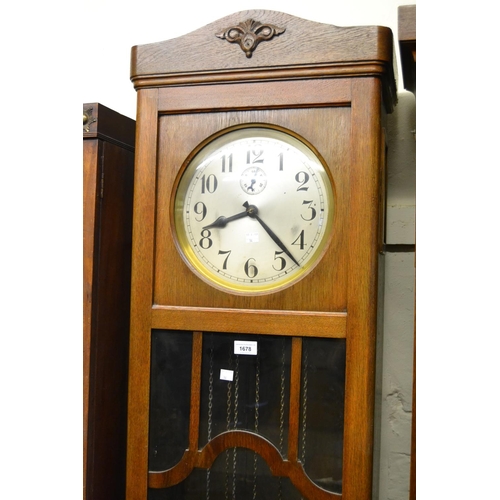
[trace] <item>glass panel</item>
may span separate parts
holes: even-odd
[[[203,333],[201,377],[199,449],[227,430],[247,430],[265,437],[287,458],[290,402],[291,353],[292,339],[288,337],[211,333]],[[345,339],[303,338],[302,343],[302,362],[300,380],[300,414],[293,420],[299,425],[298,457],[310,479],[319,486],[333,493],[342,493],[342,474],[345,379]],[[189,443],[189,433],[193,332],[152,331],[149,471],[168,470],[180,461]],[[255,498],[292,500],[301,498],[288,479],[271,477],[269,467],[259,455],[250,450],[235,448],[223,452],[216,458],[210,470],[195,469],[187,479],[178,485],[161,490],[150,490],[150,500],[167,498],[171,499],[220,498],[228,493],[227,498],[236,498],[232,492],[237,488],[239,500],[254,498],[254,488],[262,490]]]
[[[156,471],[165,470],[175,465],[181,458],[188,445],[192,348],[192,332],[155,330],[152,332],[151,351],[150,421],[149,470]]]
[[[290,355],[291,339],[283,337],[222,334],[218,333],[205,333],[203,342],[202,391],[200,418],[200,448],[219,434],[228,430],[243,429],[255,432],[269,440],[286,458],[288,431],[290,367]],[[242,341],[244,346],[237,346],[248,349],[257,348],[250,354],[234,355],[235,341]]]
[[[303,340],[302,364],[301,411],[299,458],[303,465],[307,474],[316,484],[329,491],[341,493],[342,489],[342,471],[345,380],[345,339],[327,339],[309,338]]]

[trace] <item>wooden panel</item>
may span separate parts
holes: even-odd
[[[172,307],[156,306],[152,312],[152,328],[175,330],[194,330],[202,324],[205,331],[240,333],[283,335],[292,336],[299,335],[305,337],[309,336],[335,338],[344,338],[346,334],[347,315],[343,313],[308,313],[304,312],[248,310],[236,309]]]
[[[299,103],[301,107],[330,105],[341,106],[349,105],[351,98],[350,94],[351,86],[349,79],[326,80],[313,80],[307,83],[307,92],[304,93],[304,82],[296,81],[275,82],[245,83],[236,86],[216,85],[201,87],[165,87],[160,90],[159,99],[159,112],[177,113],[193,110],[244,109],[275,108],[295,106]]]
[[[213,83],[217,81],[240,81],[244,79],[281,79],[352,75],[377,75],[387,80],[387,104],[390,108],[396,92],[392,65],[393,45],[392,34],[389,28],[377,26],[341,27],[309,21],[275,11],[251,10],[235,13],[179,38],[133,47],[131,62],[131,77],[136,87],[174,85],[192,83]],[[259,44],[250,57],[246,57],[238,45],[219,38],[217,34],[250,19],[286,29],[282,34]],[[309,68],[314,68],[315,75],[308,75]]]
[[[389,28],[374,26],[342,27],[310,21],[279,12],[251,10],[234,13],[179,38],[133,47],[131,76],[175,73],[220,71],[224,69],[308,65],[320,66],[330,62],[347,63],[366,61],[379,61],[391,64],[392,58],[392,38]],[[230,43],[216,36],[231,26],[238,24],[248,19],[253,19],[285,28],[285,32],[269,41],[260,43],[253,53],[251,58],[247,58],[238,45]]]
[[[126,499],[145,499],[147,495],[148,428],[151,331],[152,278],[153,256],[153,237],[155,201],[155,177],[157,128],[157,89],[139,91],[138,98],[138,112],[136,146],[136,162],[134,196],[134,215],[132,257],[132,280],[130,334],[129,401],[128,400],[127,470]]]
[[[405,89],[416,94],[416,5],[398,6],[398,37],[404,85]]]
[[[380,114],[376,112],[380,107],[380,82],[376,80],[360,80],[353,81],[352,134],[353,164],[357,167],[351,169],[350,200],[353,215],[349,227],[349,247],[350,253],[348,295],[348,318],[346,346],[346,374],[344,460],[344,477],[349,478],[344,484],[343,495],[345,499],[371,499],[372,477],[373,428],[377,299],[378,238],[380,175],[379,169],[374,167],[381,157],[381,129]]]
[[[92,292],[94,284],[93,278],[94,270],[94,247],[95,233],[96,199],[98,164],[98,140],[92,140],[84,142],[83,155],[84,168],[83,173],[83,190],[84,194],[83,205],[83,449],[84,497],[86,499],[88,434],[88,420],[90,372],[90,349],[92,333]]]
[[[398,40],[401,42],[416,42],[416,5],[407,5],[403,6],[398,6]]]
[[[155,259],[154,304],[169,306],[210,307],[246,309],[323,311],[327,312],[346,311],[347,266],[348,254],[346,226],[349,213],[348,189],[350,160],[350,108],[326,108],[312,109],[295,109],[230,112],[223,113],[163,116],[160,120],[158,168],[158,184]],[[290,129],[311,141],[328,165],[334,185],[335,201],[335,213],[333,225],[333,237],[322,262],[295,286],[273,294],[250,297],[233,295],[214,289],[194,275],[177,251],[175,237],[171,230],[173,195],[185,161],[205,138],[225,128],[242,123],[269,123]],[[170,283],[183,283],[184,287],[173,287]]]

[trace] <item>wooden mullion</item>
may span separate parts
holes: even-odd
[[[292,341],[290,376],[290,397],[289,420],[288,449],[288,462],[297,463],[298,457],[299,424],[300,418],[300,404],[301,382],[302,347],[302,338],[293,336]]]
[[[200,416],[201,381],[202,361],[203,332],[193,332],[192,358],[191,377],[191,388],[190,411],[189,445],[189,450],[195,453],[198,449],[199,428]]]

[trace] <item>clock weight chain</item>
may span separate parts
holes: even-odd
[[[240,356],[236,355],[235,368],[235,374],[234,407],[234,429],[238,428],[237,427],[238,421],[238,415],[239,383],[239,357]],[[233,459],[232,482],[232,500],[236,500],[236,493],[237,461],[237,449],[235,446],[233,449]]]
[[[279,434],[279,450],[283,458],[284,446],[284,417],[285,403],[284,405],[285,397],[285,339],[284,336],[281,340],[281,363],[280,386],[280,399]],[[278,500],[282,500],[282,479],[283,478],[279,477],[278,482]]]
[[[227,398],[226,421],[226,430],[237,429],[238,419],[239,382],[239,358],[236,354],[235,360],[234,381],[234,396],[232,394],[233,385],[231,381],[228,381],[227,386]],[[227,500],[231,499],[236,500],[237,457],[237,448],[235,447],[231,451],[226,449],[225,456],[225,465],[226,469],[225,480],[225,499]],[[230,349],[229,356],[229,368],[231,369],[233,365],[233,354]],[[229,492],[229,481],[230,477],[232,482],[231,489],[231,498]],[[232,453],[232,469],[230,463],[230,456]],[[233,398],[234,397],[234,405],[232,402]]]
[[[232,389],[232,382],[228,380],[227,387],[227,398],[226,421],[226,430],[229,431],[231,427],[231,411]],[[225,478],[225,500],[229,500],[229,467],[230,451],[226,449],[225,456],[225,471],[226,469]],[[229,358],[229,369],[233,368],[232,367],[232,355],[230,351]]]
[[[207,442],[210,442],[212,437],[212,426],[213,404],[213,360],[214,352],[213,333],[211,333],[210,338],[211,340],[209,354],[209,386],[208,407],[208,411],[207,428],[208,426]],[[210,500],[210,468],[208,468],[206,475],[206,500]]]
[[[255,417],[254,430],[256,434],[258,434],[259,418],[259,411],[260,389],[260,348],[258,351],[256,362],[255,388]],[[254,452],[254,458],[253,481],[253,500],[256,500],[257,496],[257,454],[258,453]]]
[[[232,335],[206,332],[205,337],[206,352],[204,356],[206,384],[204,391],[205,434],[207,443],[217,439],[221,432],[230,432],[244,430],[271,440],[285,461],[287,456],[287,425],[289,365],[289,339],[285,337],[261,338],[251,355],[239,355],[234,351],[236,343],[243,343],[243,338],[237,339]],[[232,445],[222,452],[219,460],[204,471],[202,494],[206,500],[220,499],[224,500],[265,499],[284,500],[290,498],[289,485],[282,477],[267,477],[270,472],[263,462],[258,450],[241,450]],[[249,335],[248,342],[254,341]],[[303,411],[302,401],[301,416]]]
[[[305,470],[306,456],[306,439],[307,417],[307,401],[308,379],[308,355],[307,342],[303,342],[303,347],[304,357],[303,364],[303,368],[302,407],[302,429],[301,452],[301,460],[302,466]]]

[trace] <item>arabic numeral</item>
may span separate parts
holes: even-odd
[[[310,211],[310,217],[308,218],[301,215],[301,218],[306,221],[311,221],[315,218],[317,213],[316,209],[312,206],[313,202],[313,201],[304,200],[302,203],[303,205],[307,205],[307,207]]]
[[[205,229],[201,232],[201,238],[199,242],[200,247],[204,249],[208,249],[212,246],[213,242],[211,238],[210,239],[211,234],[211,230]]]
[[[309,180],[309,175],[306,171],[301,171],[296,174],[295,179],[300,185],[297,189],[297,191],[307,191],[309,187],[305,187],[305,185]]]
[[[203,202],[197,202],[194,206],[193,210],[195,214],[201,216],[200,218],[196,217],[195,218],[197,222],[199,222],[203,221],[206,216],[207,212],[207,208]]]
[[[255,262],[255,258],[251,258],[246,261],[244,268],[245,273],[247,277],[252,279],[256,277],[258,273],[258,269],[255,264],[252,264],[251,261]]]
[[[275,255],[274,260],[279,262],[279,266],[278,267],[272,266],[276,271],[281,271],[285,268],[286,264],[286,262],[285,258],[280,256],[280,255],[284,253],[283,251],[275,251]]]
[[[248,150],[247,153],[247,164],[262,163],[264,162],[264,159],[260,157],[263,155],[263,150]]]
[[[225,251],[219,250],[218,255],[226,255],[225,260],[224,258],[222,269],[225,270],[227,269],[227,264],[231,251]]]
[[[216,191],[218,184],[217,177],[213,174],[211,174],[207,176],[203,175],[201,179],[201,193],[204,194],[207,192],[209,193],[213,193]]]
[[[299,246],[299,247],[302,251],[305,247],[304,232],[304,230],[302,230],[299,235],[292,243],[292,245]]]

